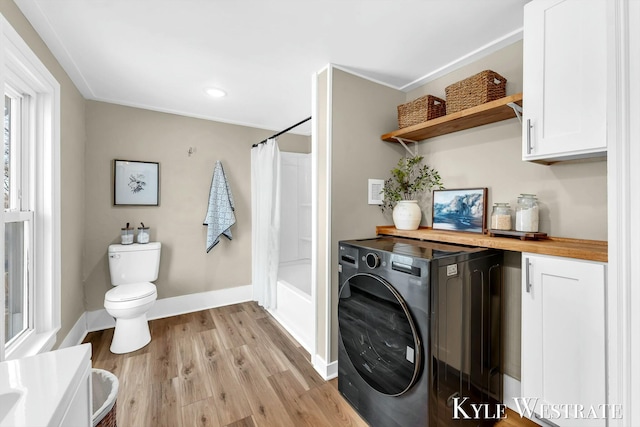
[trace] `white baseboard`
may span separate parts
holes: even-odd
[[[313,364],[314,368],[321,376],[325,380],[330,380],[337,377],[338,373],[338,362],[336,361],[328,363],[321,357],[319,355],[315,355],[313,359]]]
[[[506,406],[508,408],[520,415],[518,408],[515,403],[515,399],[523,397],[522,392],[521,382],[518,380],[505,374],[503,377],[503,402]],[[554,424],[550,424],[534,416],[530,421],[533,421],[542,427],[558,427]],[[529,420],[529,418],[525,417],[524,418]]]
[[[160,299],[156,301],[147,316],[149,320],[157,319],[239,303],[252,301],[252,285],[236,287]],[[115,327],[115,320],[103,309],[83,313],[59,347],[63,348],[81,343],[88,332],[102,330]]]
[[[115,327],[115,322],[114,318],[107,313],[105,309],[98,310],[85,312],[87,321],[87,332],[91,332],[96,331],[107,329]]]
[[[253,287],[250,285],[236,287],[185,295],[157,300],[149,312],[147,317],[150,320],[162,318],[214,308],[234,304],[251,301],[253,297]]]
[[[518,380],[505,374],[503,377],[503,403],[510,409],[516,412],[518,411],[514,399],[522,397],[521,388],[521,382]]]
[[[83,312],[72,328],[67,334],[64,339],[59,346],[60,349],[78,345],[82,343],[88,332],[87,327],[87,312]]]

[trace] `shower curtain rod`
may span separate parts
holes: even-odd
[[[279,132],[264,140],[252,145],[252,148],[254,148],[261,144],[265,143],[270,139],[274,138],[283,134],[295,128],[312,119],[311,115],[310,117],[307,118],[293,125],[286,129]]]

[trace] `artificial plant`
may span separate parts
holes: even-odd
[[[383,212],[387,209],[393,209],[398,201],[405,200],[415,200],[417,196],[426,191],[430,191],[434,188],[440,189],[444,188],[438,171],[427,165],[421,165],[424,156],[400,157],[396,167],[391,170],[391,177],[385,180],[382,191],[383,197],[383,204],[380,206]]]

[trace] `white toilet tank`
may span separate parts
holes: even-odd
[[[156,280],[158,276],[161,247],[161,242],[152,242],[145,244],[134,244],[126,245],[114,244],[110,245],[108,251],[109,267],[112,286],[135,283],[144,282],[152,282]]]

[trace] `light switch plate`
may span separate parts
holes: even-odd
[[[368,179],[368,204],[373,205],[383,205],[383,198],[382,191],[384,184],[384,179]]]

